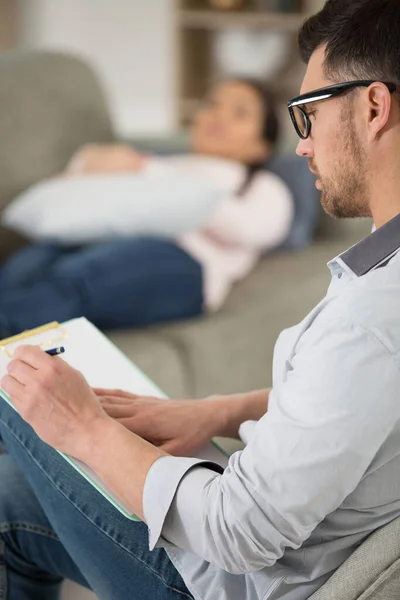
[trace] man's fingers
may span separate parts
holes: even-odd
[[[132,417],[132,407],[128,405],[120,405],[110,404],[106,402],[102,402],[101,405],[105,412],[111,417],[115,419],[119,419]]]
[[[32,345],[22,345],[17,348],[14,354],[14,358],[18,359],[31,366],[32,368],[37,369],[44,367],[52,363],[48,362],[54,360],[54,357],[51,357],[44,352],[40,347]]]
[[[1,380],[0,384],[2,388],[8,395],[17,409],[19,404],[23,401],[26,391],[25,386],[18,381],[10,375],[5,375]]]
[[[100,403],[105,403],[109,404],[118,405],[131,406],[136,402],[137,398],[133,398],[131,397],[129,398],[113,396],[97,396],[98,399]]]
[[[123,398],[129,399],[133,399],[138,398],[138,396],[134,394],[122,390],[116,389],[109,389],[97,388],[93,388],[94,393],[99,397],[104,396]]]
[[[19,359],[14,359],[8,364],[7,369],[9,375],[17,381],[25,386],[32,382],[34,376],[37,372],[37,370],[25,362]]]

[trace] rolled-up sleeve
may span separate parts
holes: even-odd
[[[400,415],[397,390],[400,386],[399,367],[384,344],[372,333],[359,326],[335,320],[331,323],[322,317],[320,326],[311,327],[301,338],[296,353],[287,366],[288,372],[279,390],[271,395],[268,413],[257,423],[254,436],[244,451],[233,454],[227,467],[221,475],[217,466],[194,459],[163,457],[155,463],[148,475],[144,497],[144,511],[149,528],[151,547],[172,544],[196,554],[217,567],[234,574],[253,572],[272,565],[283,556],[286,548],[298,549],[327,515],[337,509],[358,484]]]
[[[182,479],[191,471],[196,468],[201,472],[206,473],[209,479],[214,477],[223,472],[223,468],[218,464],[194,458],[177,458],[170,456],[166,456],[155,461],[148,473],[145,484],[143,494],[143,506],[144,516],[149,528],[149,545],[151,550],[158,545],[164,545],[159,540],[166,516],[170,508]]]

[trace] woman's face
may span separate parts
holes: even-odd
[[[250,86],[245,83],[231,81],[222,84],[215,88],[205,100],[194,119],[191,132],[192,148],[195,153],[210,155],[234,160],[246,164],[250,164],[267,158],[271,152],[270,144],[261,137],[265,118],[265,109],[257,92]]]

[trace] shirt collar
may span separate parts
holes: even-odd
[[[400,214],[361,241],[329,262],[328,266],[333,276],[346,271],[352,277],[360,277],[375,269],[385,266],[390,259],[400,251]]]

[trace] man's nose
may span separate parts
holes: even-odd
[[[314,157],[314,151],[312,141],[310,137],[304,140],[302,139],[300,140],[296,149],[296,154],[301,157],[305,157],[312,158]]]

